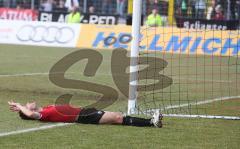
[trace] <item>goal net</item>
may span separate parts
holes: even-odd
[[[159,109],[166,116],[177,117],[202,118],[240,119],[240,86],[240,61],[239,57],[240,43],[240,32],[237,28],[229,30],[226,26],[202,19],[189,20],[185,17],[175,13],[172,17],[175,19],[175,23],[159,27],[152,27],[146,24],[139,29],[139,44],[137,48],[139,57],[138,64],[138,71],[136,112],[143,114],[151,114],[154,110]],[[134,43],[134,39],[138,39],[134,34],[132,43]],[[133,22],[132,28],[136,27]],[[139,16],[136,13],[133,17]],[[171,13],[171,9],[167,12]],[[169,5],[173,4],[170,1]],[[227,20],[225,24],[229,22]]]

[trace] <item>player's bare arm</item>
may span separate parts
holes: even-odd
[[[40,113],[36,111],[32,111],[26,107],[21,105],[20,103],[16,103],[12,101],[9,101],[8,103],[10,107],[10,111],[11,110],[14,112],[21,112],[28,117],[34,119],[39,119],[40,117]]]

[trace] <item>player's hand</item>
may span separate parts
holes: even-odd
[[[19,105],[20,106],[21,106],[20,103],[17,103],[12,101],[8,101],[9,106],[11,111],[17,112],[20,111]]]
[[[19,112],[21,110],[17,107],[10,107],[10,110],[14,112]]]
[[[9,106],[15,106],[15,107],[21,104],[19,103],[17,103],[12,101],[8,101]]]

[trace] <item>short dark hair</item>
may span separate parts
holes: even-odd
[[[21,119],[26,120],[35,120],[32,118],[27,116],[21,111],[19,111],[19,117],[20,115]]]

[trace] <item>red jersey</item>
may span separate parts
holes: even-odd
[[[77,108],[71,107],[72,106],[65,104],[67,105],[51,105],[44,107],[43,108],[39,113],[41,118],[39,119],[40,121],[53,122],[69,122],[67,123],[75,122],[81,110],[81,108]]]

